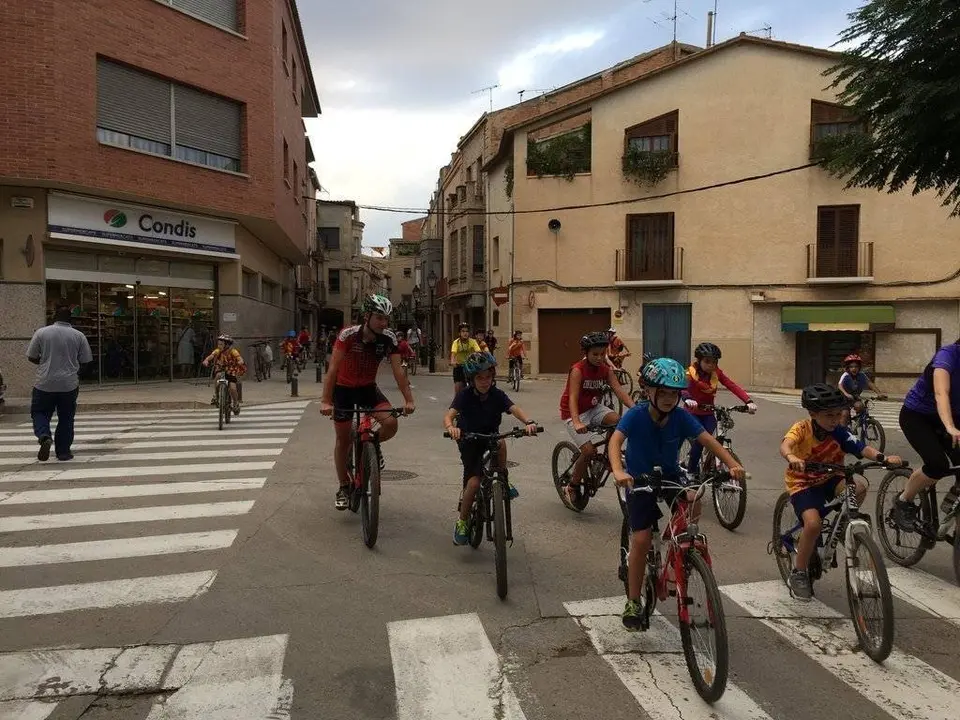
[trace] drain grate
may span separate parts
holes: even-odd
[[[387,481],[391,482],[396,481],[400,481],[413,479],[419,476],[418,474],[410,471],[396,470],[384,469],[386,470],[381,471],[381,481]]]

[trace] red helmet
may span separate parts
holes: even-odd
[[[845,367],[852,363],[856,363],[862,366],[863,362],[861,356],[855,353],[852,353],[844,358],[842,365]]]

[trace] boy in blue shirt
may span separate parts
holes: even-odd
[[[501,390],[493,386],[495,376],[496,360],[489,352],[472,353],[463,364],[464,375],[469,384],[456,395],[444,418],[445,429],[459,446],[463,468],[463,494],[460,505],[460,516],[454,527],[454,545],[466,545],[469,540],[469,517],[475,494],[480,485],[480,478],[482,474],[482,458],[486,446],[480,442],[460,441],[463,433],[490,434],[499,433],[503,414],[510,414],[525,423],[527,435],[536,435],[536,423]],[[504,472],[507,465],[506,443],[500,440],[498,458],[499,466]],[[510,484],[510,497],[514,498],[520,493]],[[458,425],[452,425],[455,418]]]
[[[862,369],[862,357],[854,353],[845,357],[843,361],[844,372],[839,379],[838,388],[845,397],[851,402],[853,409],[846,418],[849,425],[850,415],[857,415],[862,411],[863,407],[860,397],[865,390],[870,389],[877,395],[877,399],[881,400],[887,398],[876,385]]]
[[[688,438],[697,440],[726,465],[733,479],[742,480],[745,476],[744,469],[694,417],[683,409],[678,409],[682,391],[687,387],[686,370],[676,361],[669,358],[657,358],[644,366],[641,376],[650,399],[625,412],[612,436],[607,453],[617,486],[632,488],[635,476],[652,472],[657,465],[667,474],[680,475],[679,455],[682,442]],[[647,554],[651,545],[653,523],[662,516],[653,493],[627,493],[627,508],[631,533],[628,561],[628,597],[621,621],[630,632],[641,629],[642,589]],[[621,451],[624,441],[629,441],[626,447],[626,469],[621,462]],[[671,503],[677,492],[666,490],[660,494]],[[699,500],[694,510],[695,517],[699,515]]]

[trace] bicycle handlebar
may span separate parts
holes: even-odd
[[[890,469],[895,469],[909,467],[909,463],[905,461],[899,464],[891,463],[887,461],[882,462],[872,461],[857,461],[857,462],[843,465],[817,462],[804,462],[804,472],[808,472],[838,475],[851,476],[855,474],[861,474],[866,470],[879,468]]]
[[[368,414],[372,415],[382,413],[387,413],[394,417],[399,417],[405,415],[405,408],[399,407],[393,407],[391,408],[382,408],[378,409],[374,408],[354,408],[350,409],[344,408],[334,408],[334,413],[347,414]]]
[[[516,427],[509,431],[501,434],[495,433],[491,434],[475,433],[463,433],[460,440],[474,440],[491,441],[509,438],[516,438],[528,436],[525,427]],[[545,429],[541,426],[535,426],[537,434],[542,433]],[[450,433],[446,431],[442,434],[444,438],[451,438]]]
[[[723,470],[710,471],[699,481],[695,478],[690,478],[691,482],[685,482],[684,474],[666,474],[661,471],[655,470],[654,472],[635,475],[633,481],[644,481],[644,484],[635,485],[627,490],[628,494],[644,492],[653,493],[662,489],[693,490],[698,491],[706,485],[718,479],[728,482],[731,478],[730,472]]]
[[[713,411],[721,410],[729,412],[733,412],[748,413],[749,411],[747,405],[745,404],[734,406],[729,406],[707,405],[698,404],[697,408],[698,410]]]

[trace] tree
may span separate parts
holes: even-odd
[[[914,195],[933,188],[946,206],[953,206],[951,215],[960,216],[960,35],[960,4],[955,0],[870,0],[848,16],[851,23],[837,42],[855,46],[843,52],[840,61],[824,74],[834,76],[830,88],[839,89],[838,100],[853,110],[866,125],[867,132],[831,138],[820,164],[836,177],[847,177],[846,187],[866,187],[896,193],[912,182]]]

